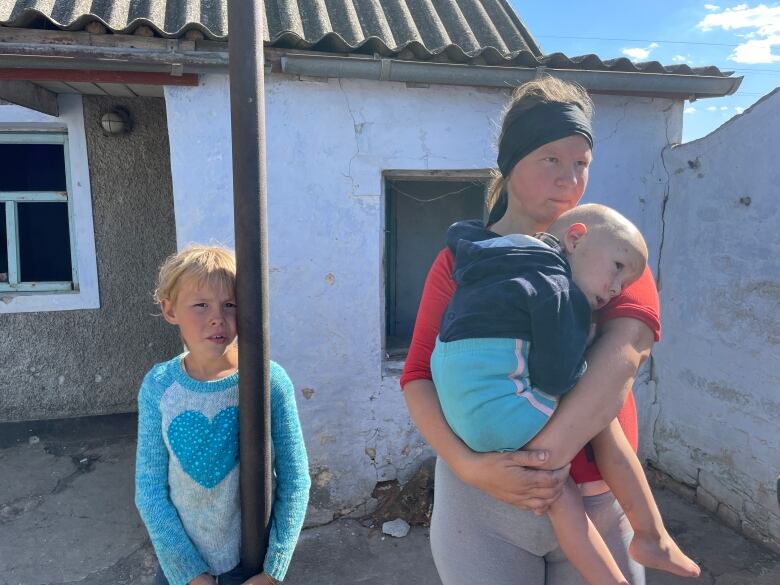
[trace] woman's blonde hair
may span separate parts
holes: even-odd
[[[217,287],[223,287],[231,291],[235,291],[236,263],[234,252],[230,249],[219,246],[210,246],[193,244],[167,258],[160,267],[157,286],[154,292],[154,299],[158,304],[164,299],[175,302],[182,284],[185,280],[190,282],[194,280],[196,287],[200,288],[205,285]]]
[[[514,119],[528,110],[541,103],[566,103],[574,105],[580,108],[590,121],[593,115],[593,104],[591,99],[584,88],[574,83],[567,82],[549,75],[545,75],[537,79],[525,83],[516,88],[504,113],[501,132],[499,139],[500,144],[505,130]],[[506,180],[496,168],[487,189],[486,206],[489,213],[492,209],[505,187]]]

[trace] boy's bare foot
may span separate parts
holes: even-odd
[[[649,535],[635,534],[629,548],[629,553],[632,559],[649,568],[661,570],[685,577],[698,577],[700,573],[700,568],[695,562],[685,555],[665,530],[662,535]]]

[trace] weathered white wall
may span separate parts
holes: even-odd
[[[303,81],[275,74],[266,77],[266,96],[273,357],[287,368],[298,390],[299,405],[314,478],[313,504],[327,513],[348,511],[366,501],[377,481],[398,478],[404,481],[428,452],[411,424],[394,374],[383,369],[384,228],[382,170],[476,169],[494,166],[496,135],[508,91],[444,86],[409,88],[405,84],[354,80]],[[225,76],[202,76],[199,88],[166,87],[178,245],[191,241],[233,241],[228,83]],[[644,229],[656,259],[660,239],[660,218],[666,179],[660,159],[661,148],[681,137],[682,105],[673,101],[597,96],[596,141],[589,200],[605,202],[623,211]]]
[[[657,395],[650,411],[652,433],[646,433],[648,451],[657,466],[696,490],[697,500],[733,526],[780,549],[780,520],[776,491],[780,460],[780,206],[778,202],[780,135],[780,95],[777,91],[705,138],[664,151],[664,160],[670,176],[660,268],[662,316],[665,325],[664,338],[654,352]]]
[[[668,174],[659,153],[666,145],[680,143],[682,134],[682,101],[646,98],[614,96],[594,96],[595,108],[594,122],[595,140],[589,186],[582,201],[603,203],[618,210],[634,222],[643,233],[650,251],[650,267],[656,272],[663,227],[661,217]]]

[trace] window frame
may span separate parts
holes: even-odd
[[[0,293],[11,292],[71,292],[78,291],[78,266],[76,252],[75,232],[70,171],[70,156],[67,132],[59,131],[32,133],[9,131],[0,131],[0,144],[63,144],[65,179],[65,191],[0,191],[0,202],[5,204],[5,216],[0,221],[5,221],[6,227],[8,265],[8,282],[0,282]],[[71,264],[71,281],[21,282],[20,251],[18,229],[18,202],[56,203],[67,203],[69,240]]]
[[[60,94],[58,98],[59,116],[52,116],[12,104],[0,103],[0,132],[33,135],[42,135],[56,133],[66,134],[68,143],[68,158],[66,162],[66,170],[69,178],[70,218],[72,229],[70,235],[75,251],[70,262],[77,268],[78,286],[71,290],[44,291],[37,289],[33,292],[0,290],[0,314],[30,313],[72,310],[100,309],[100,301],[90,176],[83,102],[80,94]]]
[[[382,353],[384,357],[385,373],[398,373],[407,356],[408,350],[388,347],[388,321],[390,317],[390,308],[394,294],[391,290],[397,279],[394,269],[396,247],[393,242],[397,236],[394,221],[394,210],[388,196],[389,184],[400,181],[425,181],[441,183],[448,182],[481,182],[488,186],[495,172],[489,168],[477,168],[475,169],[409,170],[385,169],[382,174],[383,229],[384,233],[382,253],[382,275],[384,283],[382,290]],[[485,211],[485,221],[487,216]]]

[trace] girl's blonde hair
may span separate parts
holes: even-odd
[[[157,286],[153,295],[155,302],[159,303],[164,299],[175,302],[183,281],[194,281],[197,288],[205,285],[217,287],[223,287],[231,291],[235,291],[236,269],[236,262],[234,252],[228,248],[193,244],[167,258],[160,267]]]
[[[584,88],[574,83],[567,82],[549,75],[545,75],[537,79],[525,83],[517,87],[504,113],[501,133],[498,141],[500,145],[505,130],[514,119],[528,110],[541,103],[566,103],[574,105],[580,108],[590,121],[593,115],[593,102]],[[486,205],[488,212],[490,212],[504,189],[506,181],[499,171],[495,169],[487,190]]]

